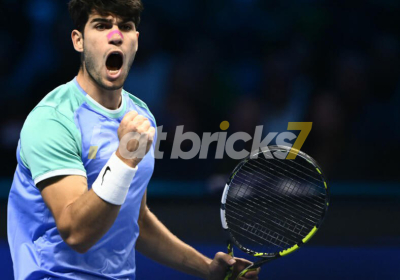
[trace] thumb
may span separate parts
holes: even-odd
[[[222,265],[229,266],[235,265],[236,261],[233,257],[228,254],[222,252],[218,252],[215,256],[215,261]]]

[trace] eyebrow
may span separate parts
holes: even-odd
[[[91,23],[99,22],[111,24],[113,23],[113,20],[111,19],[99,18],[95,18],[91,20]],[[118,24],[122,24],[131,22],[134,23],[134,21],[130,19],[123,19],[122,21],[117,23]]]

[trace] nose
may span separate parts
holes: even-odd
[[[115,30],[111,30],[107,35],[108,40],[110,44],[121,45],[123,41],[124,36],[123,35],[118,29],[113,29]]]

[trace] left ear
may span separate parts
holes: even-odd
[[[136,53],[138,49],[139,39],[139,33],[140,32],[136,31],[137,40],[136,49]]]
[[[77,52],[83,52],[83,34],[77,30],[76,29],[72,31],[71,36],[71,37],[73,44],[74,47]]]

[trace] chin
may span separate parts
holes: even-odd
[[[117,90],[122,88],[124,82],[118,81],[114,81],[112,82],[108,81],[105,83],[103,83],[103,88],[107,89],[108,90]]]
[[[116,79],[111,80],[107,77],[104,77],[102,80],[102,87],[108,90],[117,90],[122,88],[126,79],[126,75],[122,75]]]
[[[99,87],[105,90],[116,90],[122,87],[123,83],[122,83],[119,81],[111,81],[106,78],[102,78],[98,77],[97,79],[93,79],[97,85]]]

